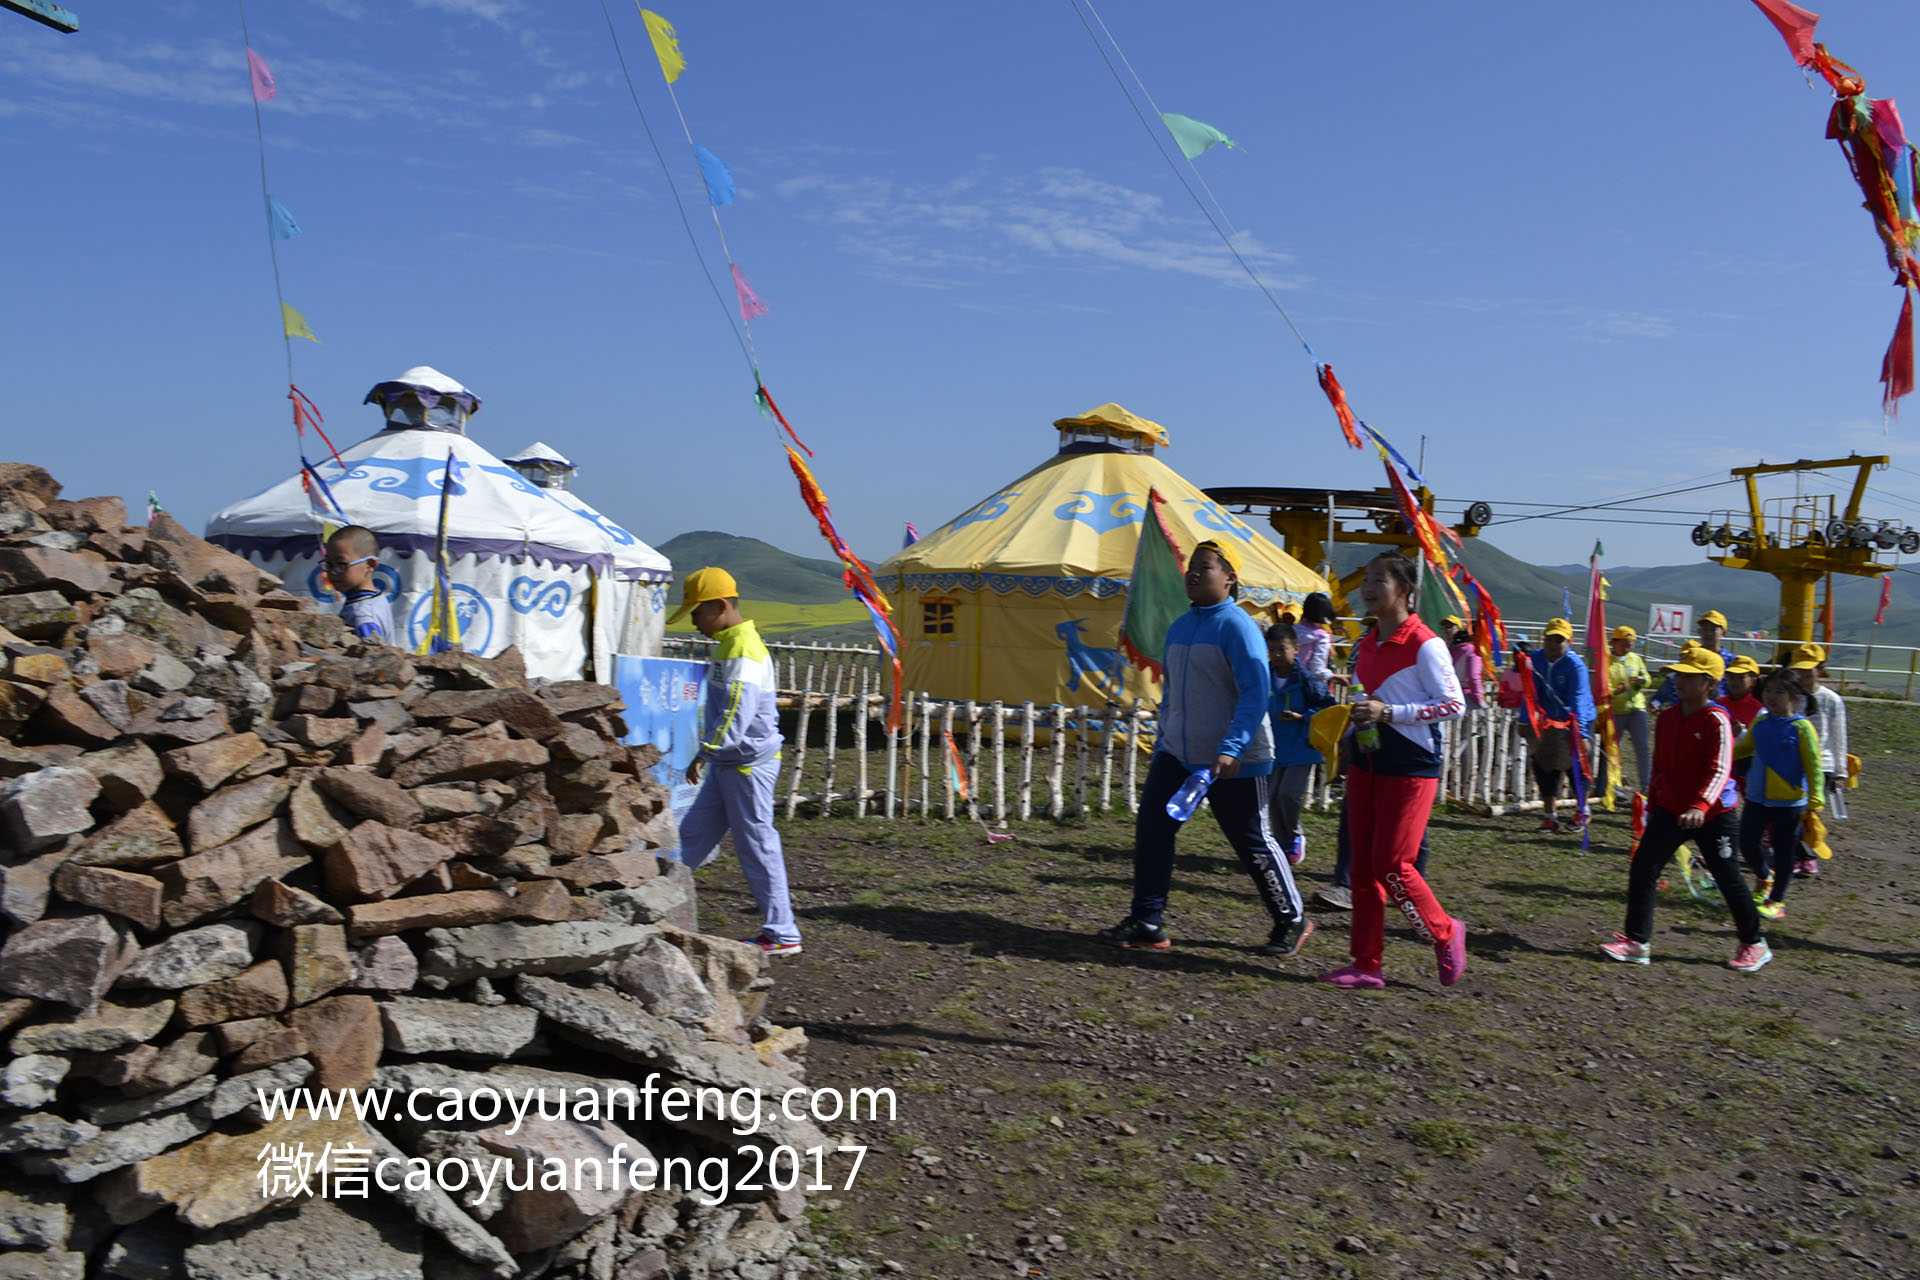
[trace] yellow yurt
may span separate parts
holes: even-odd
[[[1169,444],[1166,429],[1110,403],[1081,416],[1058,420],[1059,448],[1053,457],[886,561],[875,574],[897,607],[907,688],[946,698],[1085,705],[1158,699],[1160,686],[1116,657],[1115,645],[1150,489],[1166,499],[1163,514],[1184,555],[1204,539],[1232,539],[1242,552],[1241,599],[1259,606],[1298,602],[1308,593],[1327,590],[1324,580],[1207,496],[1155,456]]]

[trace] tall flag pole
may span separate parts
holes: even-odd
[[[440,497],[436,533],[435,580],[429,627],[416,651],[421,654],[438,653],[459,647],[461,640],[458,618],[453,599],[448,531],[450,500],[457,490],[463,491],[458,477],[467,464],[458,461],[450,447]]]

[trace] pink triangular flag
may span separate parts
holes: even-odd
[[[732,276],[738,299],[739,307],[743,322],[750,322],[752,318],[767,314],[768,308],[758,297],[737,264],[730,264]]]
[[[253,97],[256,102],[273,98],[277,92],[275,79],[265,61],[249,47],[246,51]]]

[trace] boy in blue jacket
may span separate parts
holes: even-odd
[[[1219,827],[1237,853],[1272,920],[1271,935],[1259,954],[1292,957],[1312,931],[1283,849],[1275,837],[1269,815],[1269,791],[1274,762],[1267,712],[1270,682],[1262,638],[1252,619],[1233,602],[1238,590],[1239,555],[1234,548],[1211,540],[1200,543],[1189,559],[1184,580],[1191,607],[1167,632],[1159,740],[1140,798],[1136,827],[1133,904],[1128,918],[1095,936],[1123,948],[1165,950],[1172,944],[1162,922],[1171,887],[1175,839],[1181,823],[1168,814],[1166,805],[1191,774],[1205,768],[1215,775],[1206,795]]]
[[[1268,629],[1266,641],[1271,678],[1269,717],[1274,743],[1274,768],[1270,804],[1271,823],[1292,867],[1304,862],[1305,838],[1300,823],[1305,794],[1314,766],[1322,762],[1322,755],[1309,741],[1309,725],[1316,712],[1334,703],[1323,679],[1296,663],[1299,646],[1293,624],[1281,622]]]
[[[754,623],[743,618],[738,609],[738,588],[730,573],[707,566],[686,579],[681,607],[668,619],[670,624],[691,612],[695,627],[718,643],[708,667],[702,711],[700,748],[687,771],[689,783],[701,783],[703,768],[708,776],[680,825],[680,860],[695,870],[710,860],[722,836],[731,829],[744,876],[765,919],[759,934],[746,940],[771,955],[797,954],[803,949],[791,905],[782,842],[773,822],[774,789],[784,742],[778,728],[775,667]]]
[[[1577,721],[1583,740],[1590,734],[1596,712],[1586,665],[1570,646],[1573,633],[1570,621],[1556,617],[1544,627],[1542,648],[1530,655],[1538,709],[1548,720]],[[1543,831],[1558,831],[1557,809],[1563,776],[1573,767],[1573,752],[1580,749],[1570,729],[1550,728],[1531,736],[1533,772],[1546,810],[1540,826]]]
[[[1739,828],[1740,848],[1758,883],[1755,898],[1760,915],[1776,919],[1784,917],[1784,899],[1800,848],[1802,817],[1810,809],[1818,813],[1824,806],[1821,744],[1811,721],[1794,710],[1801,693],[1792,678],[1783,671],[1767,675],[1760,688],[1765,708],[1734,747],[1735,761],[1750,758]],[[1769,874],[1762,836],[1771,841],[1772,869]]]

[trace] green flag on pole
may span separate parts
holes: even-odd
[[[1119,646],[1130,663],[1148,671],[1156,681],[1161,678],[1167,634],[1172,622],[1190,608],[1184,585],[1184,558],[1158,510],[1166,501],[1154,490],[1150,490],[1120,629]]]

